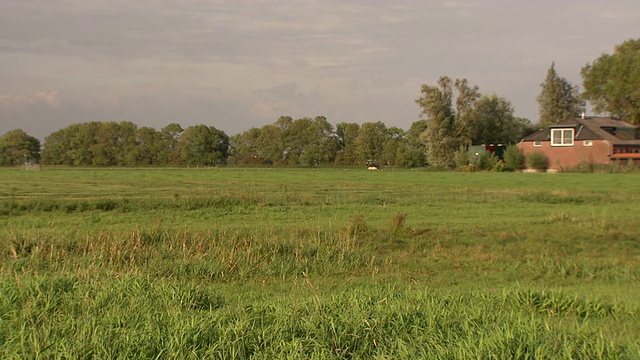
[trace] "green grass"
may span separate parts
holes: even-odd
[[[15,358],[297,358],[423,358],[442,359],[529,358],[640,359],[640,243],[638,239],[640,184],[635,174],[556,174],[424,172],[415,170],[370,172],[358,169],[44,169],[39,173],[0,168],[0,358]]]

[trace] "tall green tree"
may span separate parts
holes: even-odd
[[[517,142],[525,136],[526,129],[531,126],[527,119],[514,117],[514,109],[511,103],[504,98],[496,95],[482,96],[479,100],[474,110],[473,133],[473,144],[512,144]]]
[[[230,143],[229,156],[232,163],[245,164],[263,164],[267,161],[261,157],[261,154],[258,148],[258,144],[261,134],[261,129],[253,127],[248,130],[230,137]]]
[[[634,39],[615,46],[614,54],[603,54],[592,63],[588,64],[582,68],[581,73],[583,80],[584,91],[582,96],[592,104],[595,111],[599,113],[608,113],[636,125],[640,125],[640,39]]]
[[[454,81],[443,75],[438,81],[438,86],[423,84],[421,90],[422,96],[415,100],[422,109],[421,113],[429,122],[422,139],[426,146],[426,153],[429,164],[436,167],[455,167],[455,151],[461,146],[471,144],[473,113],[475,105],[480,97],[478,87],[469,85],[467,79],[458,79]]]
[[[581,99],[578,87],[573,85],[566,79],[558,75],[555,69],[555,63],[552,63],[548,71],[544,82],[540,84],[542,89],[537,99],[539,106],[539,116],[540,114],[539,124],[544,127],[557,123],[569,117],[579,115],[585,108],[585,102]]]
[[[99,122],[90,122],[88,123],[74,124],[54,132],[45,138],[42,154],[42,160],[43,164],[58,165],[88,166],[93,165],[94,149],[97,145],[97,134],[101,125]]]
[[[27,134],[26,132],[21,129],[17,129],[8,132],[1,136],[0,137],[0,166],[13,165],[17,165],[25,163],[37,163],[40,158],[40,141],[36,138]]]
[[[130,158],[129,153],[135,150],[136,143],[137,125],[131,122],[102,122],[97,124],[98,128],[95,137],[95,145],[91,148],[93,156],[92,161],[92,165],[103,166],[111,166],[136,165],[132,163],[128,163],[127,159]]]
[[[360,129],[360,125],[356,123],[351,123],[341,122],[336,125],[335,133],[338,141],[338,151],[335,160],[335,164],[346,165],[357,165],[360,161],[356,151],[356,144],[355,142]]]
[[[379,159],[381,164],[388,166],[398,166],[398,155],[404,143],[405,131],[397,127],[388,127],[386,133],[386,139],[384,143],[384,147],[381,155]]]
[[[256,140],[256,146],[257,156],[263,159],[266,164],[282,164],[286,163],[286,150],[285,145],[283,142],[283,131],[281,127],[273,124],[269,124],[261,127],[260,130],[259,135]]]
[[[284,143],[285,149],[284,160],[289,164],[297,165],[301,163],[301,158],[316,135],[312,125],[313,124],[313,120],[309,118],[302,118],[285,123],[284,119],[292,119],[289,117],[282,117],[274,124],[282,124],[283,133],[282,142]]]
[[[128,152],[125,160],[127,165],[133,166],[134,165],[167,165],[167,163],[162,163],[158,156],[161,156],[163,151],[162,144],[162,138],[161,133],[150,127],[142,127],[137,130],[135,146]]]
[[[212,126],[201,125],[197,125],[186,128],[180,138],[177,144],[177,152],[182,164],[193,166],[210,166],[224,164],[228,155],[229,145],[229,138],[223,131],[219,130]]]
[[[379,121],[377,122],[366,122],[361,125],[357,136],[354,142],[355,148],[355,152],[358,156],[358,160],[363,163],[367,160],[380,160],[384,150],[385,144],[388,138],[388,133],[386,125]]]
[[[175,123],[171,123],[160,129],[161,141],[160,152],[156,154],[158,165],[176,164],[180,164],[179,156],[177,152],[177,145],[184,130],[181,125]]]
[[[310,122],[303,136],[308,139],[299,158],[299,163],[303,165],[313,166],[323,164],[328,164],[334,162],[339,145],[335,133],[333,125],[327,121],[326,117],[322,116],[317,116]]]
[[[67,135],[63,128],[50,134],[46,137],[43,145],[43,149],[41,153],[43,164],[60,165],[65,164],[69,165],[71,162],[70,156],[67,150],[68,148],[66,139]]]
[[[420,120],[413,123],[405,133],[396,155],[396,165],[399,166],[412,168],[425,166],[427,165],[426,154],[425,152],[426,148],[422,140],[422,134],[427,130],[427,120]]]
[[[46,137],[42,154],[43,163],[56,165],[95,166],[108,166],[139,165],[138,156],[138,147],[141,141],[137,126],[131,122],[89,122],[87,123],[75,124],[55,132]]]
[[[307,117],[294,120],[289,116],[282,116],[272,124],[257,128],[253,128],[231,138],[231,154],[232,160],[238,163],[253,164],[287,164],[312,166],[331,163],[334,161],[339,145],[332,125],[322,116],[318,116],[312,119]]]

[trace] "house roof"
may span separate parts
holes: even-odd
[[[524,138],[522,141],[550,141],[550,137],[551,129],[564,128],[571,128],[575,129],[575,140],[605,140],[615,145],[640,145],[640,129],[632,124],[616,119],[608,117],[572,117],[564,120],[532,134]]]

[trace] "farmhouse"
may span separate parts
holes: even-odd
[[[526,155],[535,152],[542,152],[548,159],[548,170],[558,170],[575,167],[582,164],[608,164],[618,161],[623,165],[630,163],[640,164],[640,128],[624,121],[608,117],[589,117],[583,116],[570,118],[534,133],[526,137],[518,144],[518,148]]]

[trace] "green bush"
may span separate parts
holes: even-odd
[[[505,171],[504,165],[504,161],[498,161],[494,163],[491,170],[495,172],[501,172]]]
[[[469,160],[467,151],[467,147],[463,145],[459,147],[457,151],[455,152],[454,157],[456,165],[459,168],[464,168],[468,166],[469,164]]]
[[[496,164],[500,163],[500,160],[493,152],[487,151],[486,152],[482,154],[476,162],[477,169],[482,170],[496,170]]]
[[[515,145],[511,145],[506,148],[504,154],[504,171],[514,171],[523,169],[525,165],[525,156],[521,150]]]
[[[548,168],[548,164],[549,160],[545,154],[539,151],[530,153],[526,157],[526,163],[527,167],[538,170],[545,170]]]

